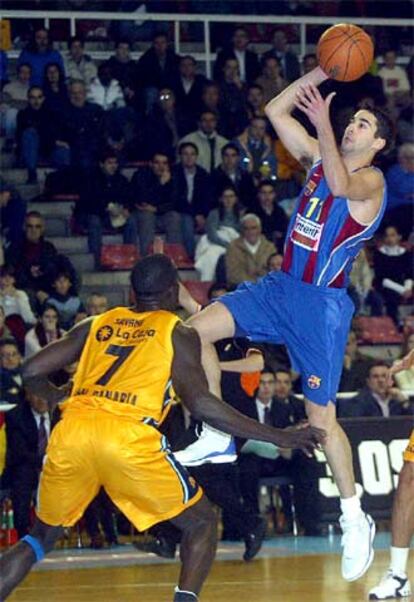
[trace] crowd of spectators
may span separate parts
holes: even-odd
[[[211,299],[247,280],[253,282],[271,270],[282,269],[283,243],[294,200],[303,185],[305,172],[279,141],[264,114],[264,104],[298,77],[318,64],[312,52],[299,59],[282,28],[267,36],[272,45],[260,57],[250,45],[249,30],[236,25],[226,45],[221,45],[213,70],[213,80],[206,79],[192,55],[177,56],[169,43],[168,33],[156,32],[149,47],[136,62],[131,55],[132,37],[118,37],[111,58],[98,64],[85,51],[84,39],[76,36],[68,40],[66,53],[54,49],[48,30],[39,27],[18,58],[16,69],[2,72],[0,123],[5,142],[3,151],[13,154],[15,166],[27,170],[27,184],[37,184],[41,166],[57,168],[49,176],[43,196],[45,216],[56,194],[76,194],[72,226],[75,233],[86,234],[96,271],[100,269],[104,233],[121,233],[124,244],[134,245],[142,256],[152,251],[155,236],[162,233],[167,243],[182,244],[201,281],[217,283],[211,287]],[[21,361],[61,336],[84,316],[100,314],[108,308],[107,298],[98,292],[82,300],[80,278],[68,257],[45,238],[45,217],[29,208],[14,185],[4,179],[0,183],[1,246],[0,267],[0,400],[18,405],[7,417],[7,460],[3,484],[11,488],[18,535],[27,533],[32,490],[36,485],[47,440],[58,416],[50,417],[43,403],[24,389],[20,373]],[[404,351],[414,346],[414,328],[404,326],[404,316],[413,310],[412,208],[414,185],[414,143],[412,117],[412,63],[407,71],[397,63],[397,52],[391,47],[383,54],[383,64],[352,85],[326,81],[322,93],[339,92],[332,104],[333,120],[338,137],[351,112],[364,102],[387,109],[396,121],[397,147],[381,163],[387,178],[389,206],[378,238],[358,255],[349,290],[359,315],[389,316],[404,333]],[[339,417],[413,415],[414,371],[404,371],[390,388],[386,378],[386,365],[358,351],[357,332],[350,332],[339,390],[359,392],[353,399],[339,402]],[[224,398],[247,415],[276,426],[287,426],[304,418],[303,404],[295,395],[301,387],[281,346],[263,346],[265,369],[247,394],[237,373],[229,387],[228,373],[223,373]],[[259,516],[258,483],[260,477],[282,473],[293,477],[301,524],[306,534],[314,534],[318,509],[313,506],[316,466],[302,454],[266,456],[249,442],[239,442],[238,481],[245,506],[253,517]],[[88,532],[95,547],[103,545],[98,524],[99,516],[109,546],[118,540],[111,521],[112,509],[102,491],[87,513]],[[237,361],[243,356],[242,345],[228,340],[218,350],[223,361]],[[52,376],[57,385],[67,382],[76,367],[70,366]],[[289,491],[281,492],[287,524],[291,523]],[[232,524],[226,523],[229,537],[233,532]],[[134,171],[126,177],[125,166]]]

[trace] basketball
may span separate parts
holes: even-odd
[[[347,82],[355,80],[359,78],[367,72],[373,60],[374,54],[374,47],[372,39],[364,30],[357,26],[350,24],[338,24],[331,27],[324,32],[320,38],[317,47],[317,57],[320,66],[327,75],[335,80]]]

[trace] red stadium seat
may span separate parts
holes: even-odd
[[[391,318],[387,316],[375,317],[370,317],[360,316],[355,319],[355,326],[358,333],[359,342],[363,344],[401,344],[403,339],[402,335],[399,333],[395,324]]]
[[[132,269],[139,257],[138,251],[135,245],[128,244],[118,245],[103,245],[101,252],[101,268],[108,270],[127,270]]]
[[[164,243],[164,252],[175,264],[177,268],[182,269],[194,269],[194,264],[188,255],[183,245],[179,243]],[[149,252],[153,254],[153,245],[150,245]]]
[[[206,281],[202,282],[198,281],[184,281],[183,283],[192,296],[199,304],[203,305],[207,305],[209,301],[208,296],[208,292],[213,282]]]

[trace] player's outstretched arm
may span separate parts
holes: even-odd
[[[393,375],[405,370],[411,369],[414,365],[414,349],[407,354],[402,358],[394,361],[389,371],[388,376],[389,384],[391,385],[393,381]]]
[[[22,368],[22,373],[24,385],[28,387],[32,392],[47,401],[52,409],[53,406],[67,396],[67,389],[64,387],[55,387],[48,379],[48,375],[73,363],[79,359],[85,342],[90,329],[93,318],[88,318],[77,324],[60,339],[49,344],[24,362]]]
[[[182,324],[178,324],[173,333],[174,359],[172,369],[172,377],[174,389],[194,418],[206,422],[215,428],[230,434],[244,438],[270,442],[280,447],[293,448],[299,448],[309,454],[319,443],[323,443],[326,435],[325,431],[308,426],[294,430],[286,430],[278,429],[262,424],[243,415],[209,392],[207,380],[201,364],[201,344],[198,333],[192,328]]]
[[[295,107],[295,102],[297,93],[301,85],[305,85],[311,83],[317,86],[329,77],[318,67],[294,82],[266,105],[265,110],[266,114],[271,122],[283,144],[292,155],[300,162],[307,167],[311,166],[319,157],[319,148],[317,140],[309,135],[306,130],[291,114]]]

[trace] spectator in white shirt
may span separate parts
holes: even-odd
[[[65,72],[69,81],[76,80],[80,80],[84,82],[86,87],[89,88],[90,84],[97,74],[97,68],[90,56],[84,53],[84,44],[82,39],[75,36],[70,39],[68,44],[69,52],[67,56],[64,60]]]
[[[15,272],[13,266],[2,266],[0,273],[0,304],[3,308],[6,318],[13,315],[18,315],[25,324],[33,324],[37,321],[30,306],[28,295],[26,292],[15,287]]]
[[[384,92],[388,100],[390,109],[394,110],[405,105],[409,96],[410,86],[406,71],[397,64],[397,53],[393,50],[388,50],[384,55],[384,66],[379,70],[378,74],[383,81]]]

